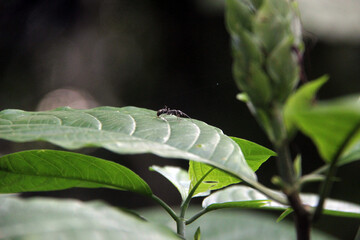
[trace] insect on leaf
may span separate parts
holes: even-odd
[[[160,119],[155,111],[134,107],[115,108],[111,107],[99,107],[94,109],[80,110],[68,108],[59,108],[51,111],[39,112],[29,112],[18,110],[5,110],[0,112],[0,138],[12,141],[21,142],[35,141],[40,140],[49,142],[68,149],[76,149],[84,147],[102,147],[114,152],[122,154],[129,154],[152,153],[166,158],[189,159],[211,165],[229,172],[248,182],[253,182],[257,179],[255,174],[246,162],[239,146],[219,129],[197,120],[181,118],[174,116],[164,115]]]

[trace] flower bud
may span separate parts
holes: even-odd
[[[300,71],[300,59],[303,50],[301,35],[301,29],[296,4],[290,0],[227,0],[226,13],[226,18],[227,28],[230,35],[233,55],[233,74],[238,87],[247,94],[252,105],[256,108],[266,109],[273,103],[284,103],[299,81]]]

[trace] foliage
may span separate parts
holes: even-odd
[[[182,200],[179,213],[153,193],[149,185],[135,172],[117,163],[74,152],[42,149],[11,153],[0,157],[0,216],[0,234],[7,239],[48,239],[61,236],[62,239],[122,238],[127,239],[176,239],[189,238],[200,239],[213,229],[214,220],[210,220],[208,225],[197,226],[190,232],[185,232],[185,226],[202,221],[209,212],[226,208],[285,211],[279,217],[280,221],[292,212],[295,218],[296,235],[298,239],[310,239],[310,225],[323,214],[360,219],[360,206],[339,200],[327,199],[337,168],[343,165],[358,160],[360,155],[360,105],[359,96],[348,96],[333,100],[316,101],[315,94],[326,81],[326,76],[295,89],[302,74],[301,61],[303,49],[298,12],[295,2],[288,0],[227,0],[226,13],[226,24],[232,43],[234,79],[242,93],[237,97],[246,103],[274,146],[274,151],[240,138],[226,136],[221,130],[202,121],[163,114],[160,118],[155,111],[136,107],[101,107],[84,110],[78,110],[65,107],[50,111],[36,112],[8,109],[0,112],[0,139],[17,142],[45,141],[69,150],[90,147],[101,147],[118,154],[131,154],[152,153],[164,158],[189,160],[189,166],[187,170],[172,166],[152,166],[150,170],[161,174],[177,188]],[[24,200],[5,194],[33,191],[51,191],[74,187],[91,188],[108,188],[135,193],[155,201],[169,214],[176,226],[176,234],[165,226],[159,226],[143,219],[138,215],[110,207],[103,203],[87,203],[72,201],[36,199]],[[289,143],[299,130],[313,140],[325,164],[307,175],[302,174],[301,164],[305,160],[299,154],[293,162],[289,149]],[[279,189],[273,190],[258,183],[255,171],[271,157],[276,157],[279,176],[274,176],[273,181]],[[251,232],[250,239],[259,239],[261,226],[251,222],[245,229],[229,223],[238,235]],[[301,193],[302,185],[313,181],[322,181],[322,186],[318,194]],[[202,209],[194,211],[190,207],[191,198],[205,196]],[[272,225],[266,225],[265,238],[279,239]],[[224,229],[219,238],[230,239]],[[221,215],[216,215],[215,219],[221,222]],[[250,213],[249,222],[254,215]]]
[[[88,239],[128,239],[132,240],[143,239],[152,239],[156,240],[161,239],[181,239],[168,229],[145,221],[137,216],[131,214],[109,206],[101,202],[84,203],[79,201],[71,200],[66,200],[44,199],[36,198],[29,200],[25,200],[12,196],[0,196],[0,202],[1,206],[0,211],[1,217],[0,222],[1,238],[6,239]],[[145,236],[144,232],[148,233]]]

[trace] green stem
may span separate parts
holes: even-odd
[[[186,225],[190,224],[206,213],[209,212],[206,208],[200,211],[192,217],[185,222]]]
[[[320,174],[329,169],[329,164],[326,164],[310,173],[303,176],[299,179],[299,186],[301,187],[307,183],[312,182],[320,181],[324,181],[325,180],[325,176]]]
[[[248,181],[247,181],[243,183],[257,190],[269,198],[281,204],[285,205],[289,205],[289,203],[286,198],[283,197],[283,196],[276,192],[266,187],[258,182]]]
[[[333,164],[331,164],[327,174],[326,177],[325,182],[322,184],[320,192],[320,196],[313,216],[313,221],[316,222],[320,217],[323,210],[323,205],[324,207],[325,200],[328,196],[330,192],[332,185],[332,180],[336,173],[337,168],[336,166],[336,162],[338,161],[333,161]]]
[[[270,140],[271,140],[275,148],[278,155],[277,160],[277,164],[278,170],[283,182],[284,182],[283,191],[286,195],[290,205],[294,211],[294,217],[297,235],[297,240],[309,240],[310,238],[311,221],[310,214],[309,210],[303,205],[299,195],[299,188],[292,162],[288,144],[287,133],[283,119],[282,106],[280,105],[274,104],[272,109],[271,116],[272,129],[274,134]]]
[[[288,146],[287,134],[285,126],[283,119],[282,107],[274,103],[272,114],[272,127],[274,134],[274,139],[270,139],[274,146],[278,155],[276,159],[277,159],[277,166],[281,177],[284,182],[289,186],[293,186],[296,180],[295,177],[295,173],[292,162]]]
[[[184,218],[180,217],[176,222],[177,224],[177,234],[184,238],[185,236],[185,222]]]
[[[307,175],[318,175],[324,172],[329,169],[329,165],[327,164],[328,165],[324,165],[319,168],[315,170],[309,174]]]
[[[181,206],[181,210],[180,217],[184,218],[185,217],[185,213],[194,194],[196,190],[199,186],[204,180],[215,168],[213,167],[208,171],[196,182],[195,186],[192,187],[191,190],[188,195],[184,202],[183,202]]]
[[[181,208],[180,215],[178,218],[177,215],[175,220],[177,225],[177,232],[180,236],[184,237],[185,235],[185,227],[186,223],[185,216],[186,211],[188,208],[190,202],[195,192],[198,187],[202,182],[215,168],[213,167],[200,178],[195,185],[191,190],[186,198],[181,205]]]
[[[168,205],[162,200],[154,194],[150,197],[154,200],[158,203],[159,203],[159,205],[163,207],[176,222],[178,222],[179,218],[169,205]]]

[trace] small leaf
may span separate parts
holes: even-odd
[[[285,210],[289,208],[289,206],[283,205],[271,200],[261,193],[256,190],[246,186],[234,186],[218,191],[212,194],[203,200],[203,208],[210,210],[232,207],[230,208],[249,208],[271,210]],[[340,216],[345,217],[356,218],[360,218],[360,205],[355,204],[339,200],[327,199],[326,202],[323,213],[327,215]],[[314,194],[300,194],[300,197],[303,203],[312,207],[316,206],[318,202],[318,196]],[[280,195],[282,193],[273,191]]]
[[[293,212],[293,209],[291,208],[287,208],[278,218],[276,221],[277,223],[281,221],[287,216]]]
[[[213,171],[208,174],[208,175],[197,188],[194,193],[194,196],[205,196],[211,193],[209,190],[214,190],[222,188],[231,184],[237,183],[241,181],[240,179],[233,176],[225,172],[218,169],[214,169]],[[191,188],[196,185],[201,178],[214,167],[204,164],[192,161],[190,161],[189,166],[189,174],[191,182]]]
[[[277,207],[277,203],[273,202],[266,197],[262,194],[255,190],[249,187],[243,186],[233,186],[216,192],[204,199],[202,204],[203,208],[210,210],[214,210],[224,208],[261,208],[265,206],[271,206],[275,204]]]
[[[198,227],[196,231],[194,236],[194,240],[201,240],[201,234],[200,227]]]
[[[248,103],[250,100],[248,95],[244,92],[240,93],[236,95],[236,100],[237,98],[240,102],[241,101],[245,103]]]
[[[302,160],[301,155],[297,155],[294,161],[293,166],[296,176],[296,178],[300,178],[302,175]]]
[[[123,166],[113,162],[81,154],[61,151],[49,150],[30,150],[11,154],[0,157],[0,193],[10,193],[34,191],[44,191],[65,189],[74,187],[95,188],[103,187],[129,191],[145,195],[151,195],[152,191],[145,181],[129,169]]]
[[[256,171],[268,158],[272,156],[276,156],[276,153],[262,146],[250,141],[241,138],[231,137],[239,146],[243,153],[247,163],[253,171]],[[241,180],[228,173],[223,171],[219,169],[214,169],[204,180],[199,186],[195,192],[195,195],[201,193],[208,192],[210,190],[214,190],[222,188],[232,184],[239,183]],[[212,167],[205,164],[190,161],[189,166],[189,174],[191,181],[191,186],[194,186],[204,174],[206,174]],[[200,195],[204,197],[204,194]]]
[[[182,201],[186,199],[189,193],[190,185],[190,181],[188,173],[183,169],[179,167],[167,166],[162,167],[153,165],[155,166],[150,166],[150,170],[155,171],[159,173],[169,180],[178,190],[182,198]]]
[[[297,112],[309,108],[311,104],[314,99],[317,92],[324,83],[328,80],[328,76],[323,76],[315,80],[310,82],[304,85],[295,92],[288,100],[285,106],[284,111],[284,115],[285,123],[289,132],[293,132],[296,124],[296,116]]]
[[[21,199],[13,197],[0,197],[0,230],[2,239],[16,239],[20,240],[33,239],[39,240],[60,239],[67,240],[80,239],[95,240],[99,239],[116,240],[120,239],[135,240],[156,240],[181,239],[174,233],[168,229],[142,220],[139,218],[109,206],[104,203],[98,202],[85,203],[74,200],[60,200],[35,198],[28,200]]]
[[[238,144],[242,151],[244,155],[246,161],[253,171],[257,171],[260,166],[272,156],[276,156],[275,152],[267,148],[253,142],[243,139],[235,137],[231,137],[232,141],[233,140]]]
[[[152,153],[162,157],[186,159],[190,159],[211,165],[229,172],[248,182],[256,182],[256,175],[247,164],[239,146],[217,128],[210,126],[203,122],[193,119],[186,119],[166,115],[161,118],[157,117],[155,111],[133,107],[116,108],[112,107],[99,107],[94,109],[80,110],[68,108],[59,108],[51,111],[41,112],[29,112],[18,110],[5,110],[0,112],[0,138],[18,142],[23,142],[40,140],[49,142],[68,149],[74,149],[91,146],[102,147],[114,152],[122,154],[129,154]]]

